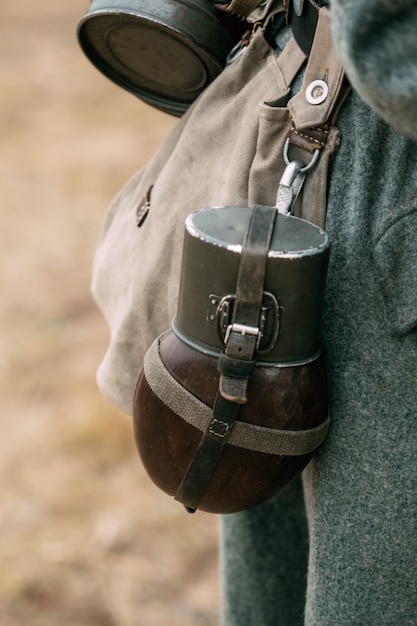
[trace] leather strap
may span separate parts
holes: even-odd
[[[246,392],[248,380],[256,365],[255,354],[261,337],[259,327],[264,288],[265,275],[269,249],[277,212],[275,207],[256,205],[253,209],[249,226],[243,245],[237,281],[236,296],[232,320],[226,335],[226,348],[224,354],[219,360],[218,368],[220,372],[219,390],[222,396],[228,399],[241,404],[247,401]]]
[[[240,405],[224,399],[218,391],[215,401],[211,420],[195,452],[191,462],[175,495],[175,499],[181,502],[189,512],[194,512],[207,486],[222,455],[237,417]]]
[[[315,33],[320,5],[314,0],[286,0],[287,22],[291,29],[298,44],[305,54],[309,55],[312,45]]]
[[[249,377],[254,371],[256,364],[254,357],[260,338],[259,326],[267,261],[270,244],[277,213],[275,207],[255,205],[253,208],[248,229],[243,244],[237,280],[236,295],[232,323],[228,330],[225,354],[227,361],[219,361],[221,375],[214,405],[212,418],[203,436],[191,462],[175,495],[175,499],[183,503],[189,512],[194,512],[214,472],[229,438],[238,415],[240,404],[247,401],[246,392]]]

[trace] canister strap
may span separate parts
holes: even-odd
[[[225,343],[226,360],[219,359],[220,372],[219,387],[214,404],[211,419],[179,487],[175,498],[184,504],[189,511],[195,510],[213,474],[233,431],[241,404],[247,402],[247,386],[249,378],[255,370],[256,362],[255,357],[261,337],[260,320],[268,253],[277,213],[275,207],[255,205],[252,210],[248,229],[243,242],[236,287],[236,295],[232,321],[226,332]]]
[[[227,328],[225,340],[226,345],[225,350],[226,359],[219,359],[219,370],[221,374],[219,384],[220,394],[226,399],[241,404],[247,401],[247,388],[248,378],[254,370],[256,364],[255,355],[259,345],[261,337],[259,325],[264,291],[265,276],[269,249],[277,213],[276,207],[255,205],[252,211],[249,226],[243,243],[237,279],[235,303],[231,325]]]
[[[237,419],[228,439],[228,444],[249,450],[266,454],[288,456],[299,456],[313,452],[325,439],[329,426],[330,420],[326,419],[319,426],[304,430],[281,430],[256,425],[238,420]],[[206,432],[212,419],[212,409],[186,390],[171,374],[164,365],[160,355],[159,346],[163,335],[156,339],[147,352],[144,361],[144,374],[148,384],[154,394],[174,413],[201,432]]]

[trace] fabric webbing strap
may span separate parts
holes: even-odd
[[[228,440],[228,444],[257,452],[275,455],[290,456],[298,456],[312,452],[323,442],[327,434],[330,422],[328,417],[323,423],[314,428],[299,431],[274,429],[236,420]],[[206,431],[212,418],[212,409],[186,390],[170,373],[166,368],[160,356],[159,347],[163,335],[155,340],[145,355],[144,366],[145,377],[152,391],[170,410],[192,426],[202,432]]]

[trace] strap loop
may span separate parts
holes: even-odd
[[[225,353],[221,353],[219,359],[218,363],[217,368],[220,374],[225,375],[229,377],[240,377],[251,376],[255,370],[256,364],[256,360],[246,361],[227,356]]]

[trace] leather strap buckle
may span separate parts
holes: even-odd
[[[243,339],[246,335],[257,336],[256,345],[256,351],[259,347],[262,337],[262,333],[258,327],[249,326],[242,324],[234,323],[227,326],[224,342],[227,346],[231,333],[234,332],[239,333]]]

